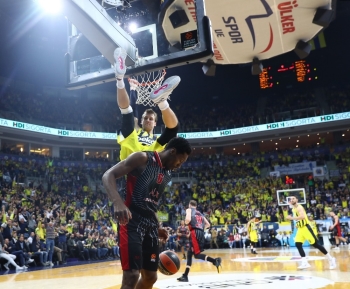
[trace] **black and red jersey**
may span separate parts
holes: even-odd
[[[179,226],[178,228],[178,232],[182,235],[178,237],[182,238],[187,238],[187,233],[188,235],[189,231],[187,227],[188,226]]]
[[[171,180],[171,171],[163,168],[160,158],[157,152],[146,152],[148,159],[146,167],[142,173],[137,177],[130,174],[127,175],[125,205],[131,209],[136,210],[140,213],[146,213],[151,212],[156,213],[157,211],[160,198],[163,193],[166,186]]]
[[[191,208],[191,220],[189,224],[190,230],[197,229],[204,230],[205,225],[204,218],[205,218],[202,213],[198,211],[194,208]]]

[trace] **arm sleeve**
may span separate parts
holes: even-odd
[[[122,114],[122,125],[121,132],[124,137],[125,138],[129,136],[134,130],[134,116],[133,112],[126,114]]]
[[[172,129],[166,127],[164,131],[161,135],[157,140],[158,143],[163,146],[168,143],[171,139],[177,136],[178,130],[179,125],[175,126],[177,127],[171,128]]]
[[[137,91],[135,90],[130,90],[130,106],[132,107],[133,111],[134,117],[138,119],[139,118],[138,111],[138,105],[136,104],[137,98]]]

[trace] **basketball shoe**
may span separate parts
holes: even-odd
[[[251,253],[254,254],[259,254],[255,251],[257,250],[251,249]]]
[[[179,278],[177,278],[178,281],[183,282],[188,282],[188,276],[184,275],[183,275]]]
[[[306,261],[302,261],[301,265],[297,267],[299,268],[297,269],[306,269],[311,267],[311,265]]]
[[[171,77],[170,77],[163,82],[162,86],[152,91],[150,95],[150,99],[156,104],[158,104],[168,99],[173,90],[177,87],[181,80],[182,79],[178,76],[173,76]]]
[[[221,269],[221,262],[222,262],[221,258],[215,258],[215,262],[214,265],[217,269],[218,273],[220,273]]]
[[[338,253],[339,251],[340,253],[340,248],[339,247],[335,247],[334,249],[333,247],[333,251]]]
[[[334,257],[330,259],[329,262],[329,269],[333,270],[334,269],[335,269],[337,265],[336,266],[336,261]]]
[[[126,68],[125,61],[127,54],[125,50],[119,47],[115,49],[114,53],[115,65],[114,63],[115,71],[115,75],[117,79],[123,79],[126,72]]]

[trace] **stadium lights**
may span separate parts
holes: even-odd
[[[137,27],[136,23],[132,22],[134,23],[130,23],[129,26],[129,30],[133,33],[136,31]]]
[[[50,14],[59,14],[62,8],[62,0],[53,0],[47,1],[49,0],[35,0],[37,3],[41,8],[43,10],[47,13]]]

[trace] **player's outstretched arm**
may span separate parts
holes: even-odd
[[[205,222],[204,230],[205,230],[210,227],[210,224],[208,220],[204,217],[204,224]]]
[[[167,128],[172,129],[178,126],[178,120],[176,115],[173,110],[169,107],[166,109],[161,111],[162,115],[162,118],[164,123],[166,127]]]
[[[186,211],[185,224],[188,225],[191,221],[191,209],[189,208],[190,209],[186,209]]]
[[[114,64],[116,81],[117,91],[117,102],[120,109],[126,109],[130,106],[130,102],[128,94],[125,88],[124,77],[124,76],[126,72],[126,68],[125,61],[127,54],[125,50],[121,48],[117,48],[114,52],[114,56],[115,62]]]
[[[172,91],[177,87],[181,80],[179,76],[172,76],[164,81],[161,87],[152,91],[150,95],[150,99],[156,104],[157,104],[162,114],[162,118],[166,128],[164,132],[158,140],[159,144],[164,145],[168,142],[174,137],[176,137],[178,130],[178,120],[173,110],[171,109],[167,100]]]
[[[105,172],[102,178],[102,181],[107,193],[108,197],[112,202],[114,206],[115,218],[117,218],[120,224],[124,225],[128,223],[132,216],[129,210],[125,205],[123,200],[118,192],[117,186],[115,180],[132,172],[138,170],[143,170],[146,165],[147,161],[147,157],[146,153],[139,152],[132,154],[127,158],[111,168]]]

